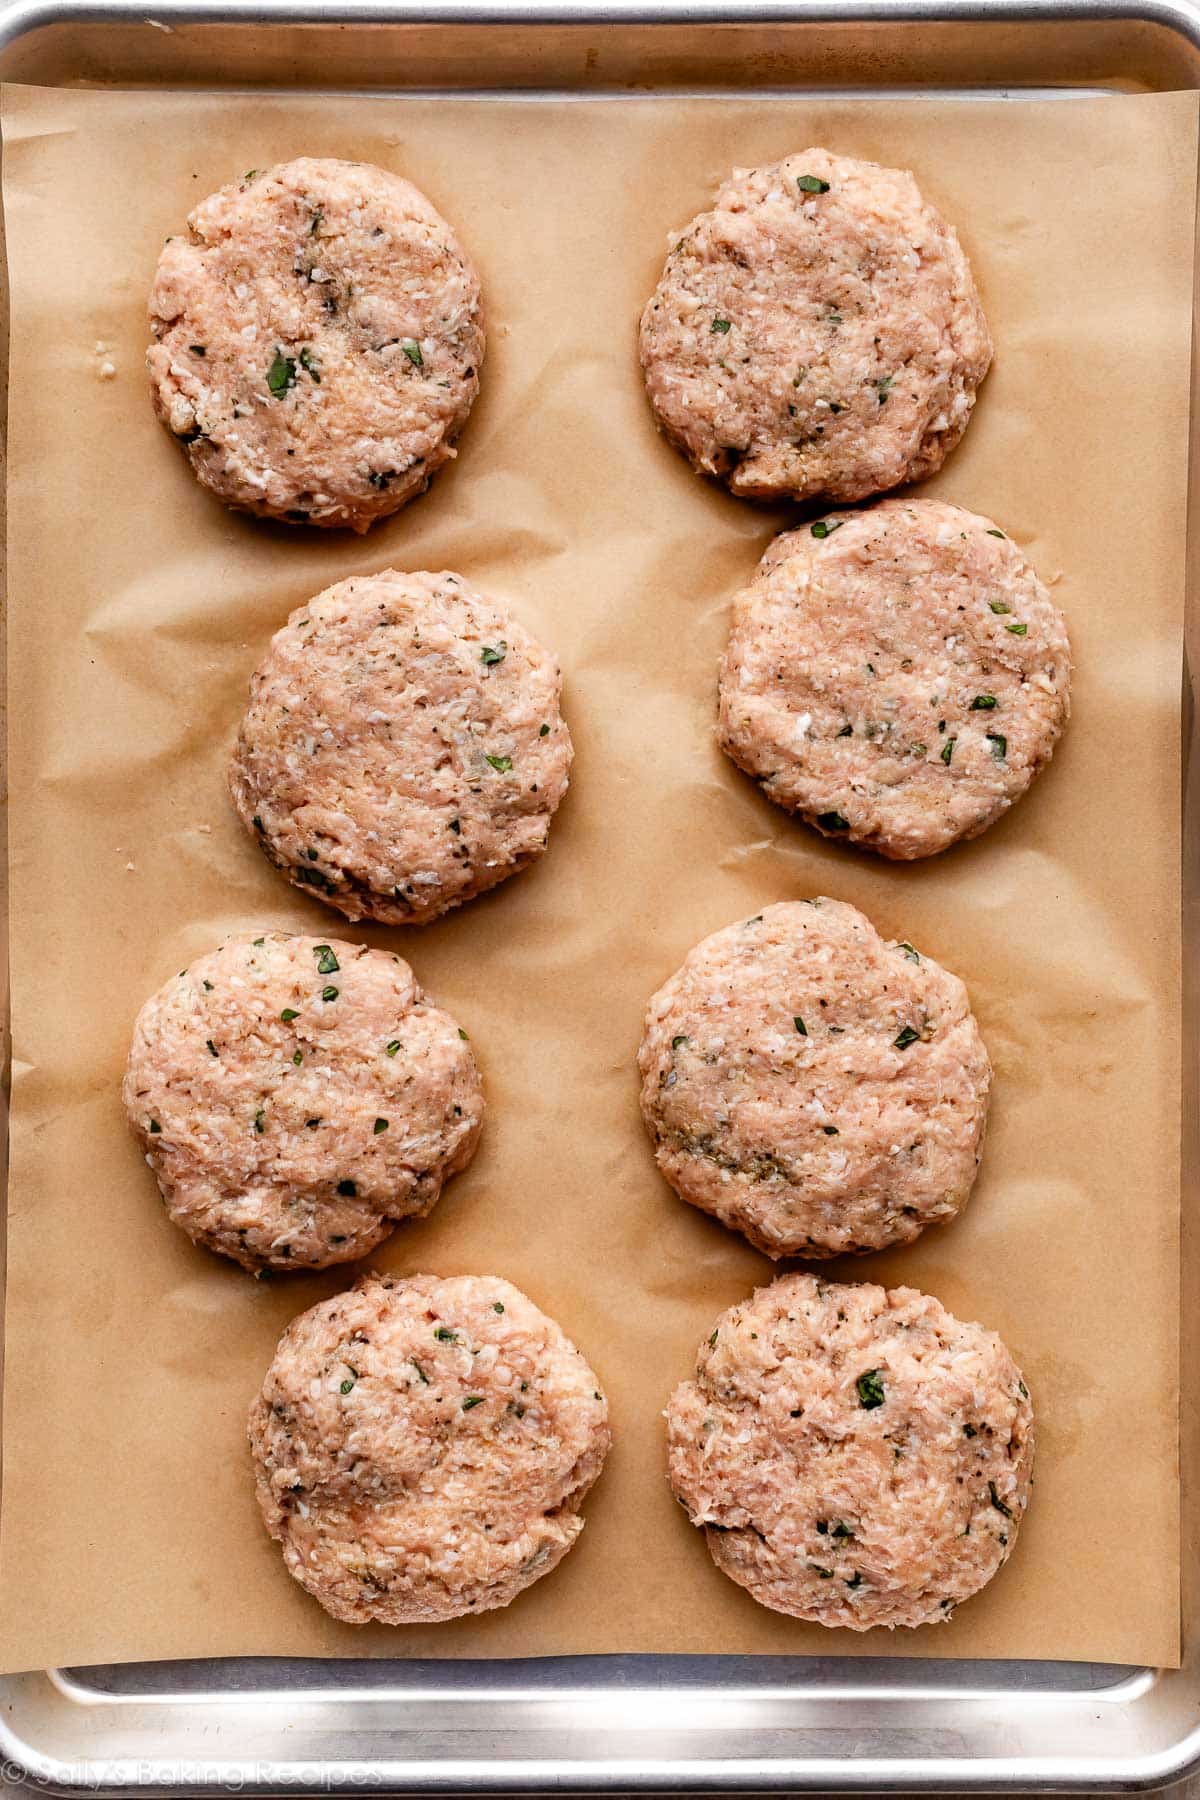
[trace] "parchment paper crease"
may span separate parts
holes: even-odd
[[[7,89],[4,95],[4,192],[12,289],[10,541],[11,877],[15,1059],[0,1593],[0,1664],[10,1667],[234,1653],[488,1657],[607,1651],[858,1653],[1173,1662],[1178,1655],[1177,1368],[1179,697],[1197,96],[1035,102],[274,98]],[[389,565],[456,569],[502,597],[560,653],[579,760],[543,865],[430,931],[363,934],[410,955],[421,979],[469,1027],[491,1106],[480,1156],[424,1225],[399,1232],[374,1259],[387,1268],[502,1272],[563,1322],[603,1374],[617,1439],[578,1550],[508,1611],[436,1629],[354,1631],[331,1623],[285,1575],[253,1507],[243,1444],[243,1414],[285,1320],[351,1276],[252,1281],[170,1227],[123,1121],[116,1092],[131,1023],[142,998],[195,954],[248,925],[331,931],[335,916],[285,887],[239,830],[224,797],[223,768],[252,665],[289,609],[333,579]],[[645,999],[698,937],[774,899],[820,892],[850,900],[966,979],[998,1074],[983,1173],[966,1215],[907,1250],[843,1266],[842,1275],[916,1284],[1003,1332],[1025,1369],[1040,1417],[1035,1499],[1013,1563],[946,1627],[894,1639],[831,1634],[769,1614],[717,1573],[664,1484],[661,1408],[716,1313],[771,1274],[766,1261],[664,1188],[641,1133],[633,1061]],[[822,841],[772,808],[717,754],[710,729],[726,602],[785,515],[753,509],[700,482],[653,432],[636,371],[633,324],[668,240],[727,170],[815,143],[911,168],[962,232],[980,279],[998,356],[966,440],[932,487],[999,520],[1056,586],[1076,648],[1075,718],[1051,768],[1012,815],[978,842],[920,867],[894,867]],[[484,277],[491,336],[482,398],[456,463],[424,498],[362,541],[233,518],[203,494],[152,417],[143,371],[144,300],[159,246],[198,198],[245,169],[304,152],[373,160],[412,177],[458,226]]]

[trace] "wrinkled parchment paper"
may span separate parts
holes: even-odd
[[[852,1653],[1177,1660],[1178,720],[1197,111],[1195,95],[1044,102],[268,98],[7,90],[4,95],[4,192],[12,289],[10,628],[14,1096],[0,1596],[0,1659],[5,1667],[239,1653],[488,1657],[607,1651]],[[472,1034],[491,1106],[480,1155],[425,1223],[399,1231],[372,1259],[390,1270],[495,1271],[516,1281],[574,1334],[610,1393],[617,1441],[576,1551],[508,1611],[431,1629],[357,1630],[333,1624],[285,1575],[252,1503],[242,1419],[284,1323],[353,1273],[253,1282],[173,1229],[123,1122],[117,1088],[132,1019],[143,998],[194,955],[247,926],[342,931],[336,916],[283,884],[240,830],[224,797],[223,768],[251,669],[288,610],[335,578],[390,565],[457,569],[509,603],[562,657],[577,769],[543,864],[433,929],[361,934],[399,949]],[[665,1188],[641,1131],[633,1063],[645,1001],[698,937],[775,899],[821,892],[849,900],[965,977],[998,1073],[983,1171],[966,1215],[907,1249],[841,1267],[844,1276],[917,1284],[1008,1339],[1033,1389],[1040,1440],[1034,1501],[1012,1564],[947,1626],[901,1637],[824,1632],[768,1613],[717,1572],[665,1486],[661,1409],[717,1312],[771,1275],[767,1261]],[[769,159],[812,142],[912,168],[965,236],[999,349],[972,427],[932,490],[993,515],[1031,555],[1068,614],[1078,667],[1074,722],[1048,773],[984,839],[923,865],[896,868],[822,840],[766,803],[713,747],[714,680],[729,599],[786,513],[757,510],[703,484],[655,434],[639,387],[633,326],[667,242],[731,165]],[[456,463],[423,499],[362,541],[234,518],[201,492],[152,416],[143,372],[144,302],[159,246],[198,198],[244,170],[303,152],[373,160],[414,178],[459,228],[485,279],[491,338],[481,399]]]

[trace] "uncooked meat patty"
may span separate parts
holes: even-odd
[[[820,829],[896,859],[922,858],[982,832],[1022,795],[1049,758],[1069,716],[1071,660],[1065,621],[1024,556],[990,520],[943,501],[889,500],[865,511],[837,514],[784,534],[771,543],[752,582],[734,601],[733,629],[720,673],[720,743],[731,758],[760,783],[766,795]]]
[[[817,1258],[873,1250],[915,1238],[926,1225],[952,1217],[967,1200],[981,1156],[991,1069],[962,981],[908,943],[885,941],[865,916],[842,902],[820,899],[781,903],[703,939],[650,1003],[639,1058],[642,1108],[662,1173],[682,1198],[738,1230],[768,1256]]]
[[[559,711],[561,677],[557,663],[511,614],[452,574],[386,572],[344,581],[298,609],[274,638],[251,683],[249,705],[241,725],[230,774],[234,806],[269,858],[292,882],[354,920],[366,917],[394,924],[422,924],[498,884],[542,854],[553,814],[567,787],[573,745]]]
[[[808,1621],[857,1630],[938,1623],[989,1581],[1011,1554],[1029,1498],[1034,1445],[1032,1406],[1019,1370],[999,1337],[977,1324],[957,1321],[934,1299],[909,1288],[828,1284],[804,1274],[775,1281],[723,1314],[697,1353],[696,1377],[677,1388],[667,1411],[670,1485],[706,1539],[716,1565],[765,1606]]]
[[[428,1213],[447,1178],[466,1167],[476,1148],[484,1105],[479,1077],[465,1032],[423,996],[408,965],[394,954],[336,940],[274,933],[230,940],[168,981],[143,1007],[137,1020],[122,1092],[129,1121],[158,1180],[168,1213],[194,1240],[254,1271],[323,1267],[363,1256],[404,1220]]]
[[[600,1472],[610,1443],[607,1408],[597,1377],[560,1328],[508,1282],[491,1277],[371,1276],[299,1316],[286,1331],[250,1414],[249,1431],[260,1505],[268,1530],[281,1544],[287,1569],[335,1618],[350,1623],[431,1623],[506,1605],[560,1562],[584,1527],[578,1506]]]
[[[648,397],[662,428],[698,471],[724,479],[739,496],[853,501],[932,473],[962,436],[991,358],[990,338],[967,260],[951,227],[923,200],[911,174],[813,148],[766,167],[735,171],[719,191],[713,208],[684,227],[641,318],[640,350]]]
[[[183,445],[199,480],[228,505],[278,519],[363,531],[422,491],[449,457],[476,395],[484,344],[478,276],[444,219],[412,184],[373,165],[305,157],[265,171],[253,171],[204,200],[188,217],[186,234],[166,240],[151,293],[148,363],[156,411]]]

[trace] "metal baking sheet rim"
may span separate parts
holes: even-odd
[[[552,1664],[279,1664],[256,1658],[93,1671],[41,1671],[0,1678],[0,1788],[30,1786],[62,1794],[331,1793],[460,1794],[870,1792],[1111,1792],[1159,1789],[1200,1770],[1200,1626],[1192,1628],[1186,1531],[1184,1667],[1172,1672],[1087,1665],[749,1658],[575,1657]],[[674,0],[307,0],[0,0],[0,65],[14,47],[45,29],[106,25],[392,25],[707,26],[937,25],[1086,23],[1156,27],[1186,48],[1200,87],[1200,0]],[[1200,485],[1193,481],[1189,528],[1189,600],[1183,676],[1184,790],[1184,1031],[1193,1053],[1200,1013],[1200,819],[1200,735],[1189,672],[1200,658],[1191,597],[1200,567]],[[1194,1053],[1185,1058],[1184,1192],[1196,1170],[1200,1105]],[[1200,1259],[1184,1261],[1184,1319],[1199,1315]],[[69,1756],[51,1742],[64,1721],[76,1734]],[[1200,409],[1193,405],[1192,468],[1200,448]],[[1158,1721],[1156,1742],[1137,1743],[1137,1731]],[[1184,1204],[1185,1250],[1192,1223]]]

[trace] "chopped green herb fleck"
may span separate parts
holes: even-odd
[[[919,1040],[920,1034],[910,1026],[905,1026],[894,1041],[894,1047],[899,1050],[903,1050]]]
[[[797,186],[802,192],[810,194],[823,194],[829,191],[830,183],[812,174],[805,174],[797,177]]]
[[[839,1127],[827,1124],[821,1127],[825,1135],[829,1136],[840,1135]]]
[[[998,761],[1006,760],[1007,739],[999,734],[987,733],[987,738],[991,745],[993,758]]]
[[[484,1396],[479,1395],[467,1395],[462,1402],[462,1411],[468,1411],[483,1403]]]
[[[333,892],[333,886],[327,878],[321,871],[302,866],[292,871],[293,877],[301,883],[314,886],[325,892]],[[310,850],[307,854],[312,861],[316,861],[316,852]]]
[[[493,1303],[493,1309],[496,1313],[501,1314],[505,1313],[505,1308],[502,1302],[497,1301]]]
[[[844,1584],[848,1589],[853,1590],[857,1589],[862,1584],[863,1578],[861,1571],[856,1571],[853,1578],[845,1579]]]
[[[277,347],[271,364],[268,369],[266,377],[268,388],[273,396],[280,397],[296,382],[296,364],[294,360],[284,356],[282,350]]]
[[[996,697],[990,694],[975,695],[971,703],[970,710],[992,710],[996,708],[998,703]]]
[[[845,737],[853,735],[853,727],[850,723],[846,723],[839,731],[836,735],[839,738]]]
[[[843,1520],[839,1520],[831,1527],[830,1534],[834,1539],[851,1539],[854,1535],[853,1531]]]
[[[402,1047],[400,1040],[391,1040],[386,1047],[386,1054],[390,1057],[395,1056]]]
[[[458,1026],[458,1034],[461,1040],[465,1041],[469,1041],[467,1032],[462,1028]]]
[[[280,1015],[282,1022],[290,1022],[296,1019],[300,1015],[296,1009],[288,1008],[284,1008]]]
[[[906,941],[900,941],[897,946],[904,954],[906,959],[919,964],[920,958],[913,945]]]
[[[340,1385],[340,1392],[343,1396],[349,1394],[355,1386],[355,1379],[352,1377],[342,1381]]]
[[[1014,622],[1006,625],[1006,630],[1013,635],[1023,636],[1027,635],[1027,624],[1023,622]]]
[[[258,172],[256,168],[251,168],[243,177],[243,184],[247,184],[255,178]]]
[[[671,1051],[675,1051],[681,1046],[689,1041],[687,1034],[678,1034],[671,1039]]]
[[[712,321],[710,329],[711,333],[727,334],[731,328],[731,320],[721,318],[717,318]]]
[[[337,1184],[336,1192],[339,1196],[346,1197],[355,1197],[357,1193],[356,1183],[352,1180],[344,1179]]]
[[[456,1343],[458,1340],[457,1333],[453,1330],[444,1326],[440,1326],[435,1329],[433,1336],[439,1341]]]
[[[308,374],[315,384],[319,385],[321,380],[319,365],[311,350],[306,346],[301,349],[299,359],[301,365]]]
[[[423,367],[423,357],[420,345],[414,340],[403,340],[401,347],[404,355],[415,367]]]
[[[894,376],[890,374],[874,384],[879,404],[884,405],[894,381]]]
[[[429,1379],[420,1363],[414,1358],[409,1358],[410,1362],[416,1371],[421,1382],[426,1385],[429,1385]]]
[[[963,1435],[969,1439],[975,1438],[978,1434],[977,1428],[972,1423],[966,1423],[963,1427]]]
[[[339,993],[338,988],[332,985],[328,985],[322,989],[321,999],[325,1002],[331,1002],[337,998]]]
[[[256,1113],[254,1119],[254,1129],[256,1133],[261,1134],[264,1130],[264,1110],[260,1108]]]
[[[293,1055],[292,1061],[295,1066],[301,1066],[303,1061],[302,1051],[296,1050]]]
[[[502,639],[497,646],[484,645],[481,649],[481,660],[485,666],[492,666],[503,661],[507,653],[507,644]]]
[[[793,1021],[794,1027],[798,1034],[804,1036],[808,1035],[806,1026],[804,1020],[800,1017],[794,1016]]]
[[[511,756],[506,755],[496,756],[488,754],[484,758],[490,766],[498,772],[505,773],[510,772],[513,766]]]
[[[994,600],[989,602],[990,610],[997,615],[1008,615],[1011,611],[1011,607],[1007,602]]]
[[[1018,1387],[1021,1397],[1028,1400],[1029,1394],[1027,1387],[1023,1380],[1019,1378],[1018,1383]]]
[[[265,943],[265,937],[260,937],[257,939],[253,940],[253,947],[262,947]]]
[[[844,521],[830,521],[825,519],[814,521],[810,527],[810,533],[816,539],[821,540],[825,539],[840,527]]]
[[[715,1346],[718,1338],[718,1330],[715,1328],[708,1338],[708,1344],[710,1348]]]
[[[989,1481],[988,1488],[991,1505],[1005,1516],[1011,1519],[1013,1515],[1012,1509],[1001,1499],[994,1481]]]
[[[1006,538],[1006,534],[1002,531],[996,528],[989,528],[987,534],[997,538],[1003,539]]]
[[[373,1131],[373,1135],[378,1135],[386,1131],[389,1126],[389,1122],[387,1118],[381,1117],[377,1117],[374,1122]]]
[[[161,1123],[155,1119],[150,1119],[149,1124],[149,1130],[150,1134],[157,1134],[161,1133]]]
[[[941,753],[941,759],[945,765],[951,764],[955,746],[957,741],[956,737],[949,737],[946,742]]]
[[[313,948],[317,959],[317,972],[327,974],[339,971],[340,965],[331,947],[327,944],[319,944]]]
[[[823,830],[833,832],[844,832],[850,830],[850,822],[837,812],[833,811],[818,815],[817,823]]]
[[[540,726],[539,733],[539,737],[544,737],[550,734],[550,726],[548,723],[544,723]]]
[[[216,1047],[211,1039],[207,1039],[206,1042],[207,1047],[210,1053],[213,1057],[217,1057],[218,1053]]]
[[[833,1570],[814,1564],[809,1564],[810,1568],[822,1579],[833,1579]]]
[[[857,1378],[856,1389],[861,1407],[867,1410],[876,1409],[884,1403],[886,1396],[879,1369],[873,1369],[865,1372]]]
[[[203,980],[202,984],[206,992],[213,992],[213,984],[207,980]]]

